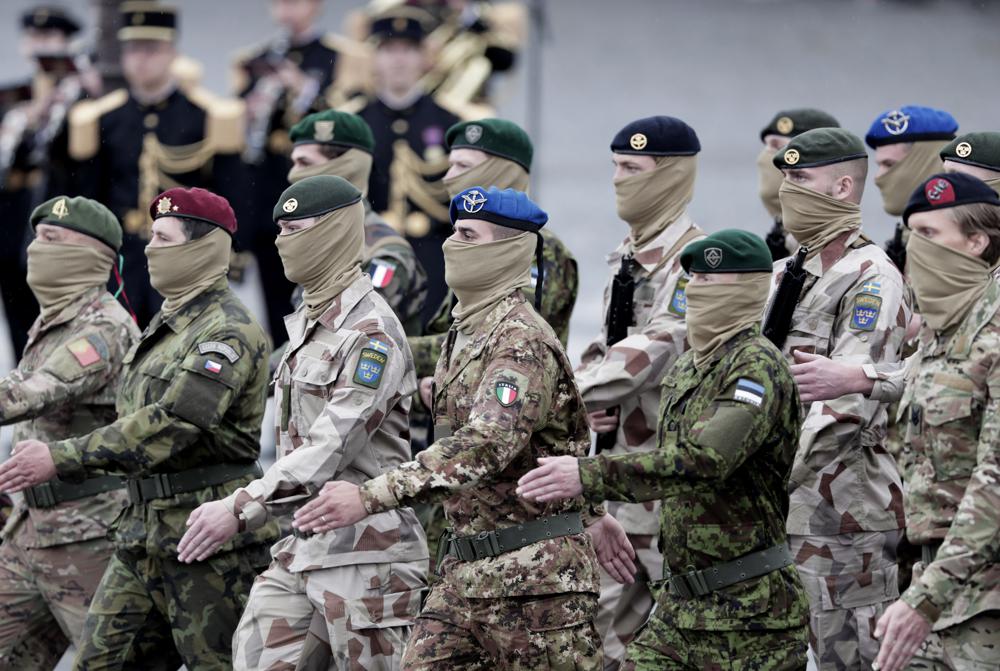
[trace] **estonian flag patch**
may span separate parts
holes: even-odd
[[[745,403],[758,407],[762,405],[765,392],[765,388],[761,385],[749,379],[741,378],[737,382],[736,388],[733,399],[738,402]]]

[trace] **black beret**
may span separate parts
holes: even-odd
[[[727,229],[710,235],[685,247],[680,256],[681,265],[686,272],[711,273],[772,272],[772,257],[766,244],[759,236],[743,230],[735,229]]]
[[[25,12],[22,16],[21,24],[23,29],[56,30],[63,32],[66,36],[72,36],[80,30],[81,26],[75,19],[62,8],[52,6],[42,5]]]
[[[903,223],[908,226],[908,219],[913,213],[951,208],[966,204],[983,203],[1000,206],[1000,196],[980,179],[964,173],[941,173],[932,176],[918,187],[911,196],[903,214]]]
[[[997,171],[1000,171],[1000,132],[975,132],[965,134],[955,139],[941,150],[940,155],[942,161],[948,160]]]
[[[867,153],[861,139],[849,131],[839,128],[821,128],[807,131],[793,138],[783,150],[777,152],[773,158],[774,165],[780,169],[799,169],[823,166],[858,159],[867,158]]]
[[[653,116],[631,122],[616,134],[611,144],[611,151],[616,153],[657,156],[687,156],[696,155],[701,149],[699,140],[694,130],[684,122],[677,118],[666,116]]]
[[[788,137],[794,137],[808,130],[817,128],[840,127],[839,121],[831,115],[823,111],[812,108],[800,108],[779,111],[765,127],[760,131],[760,138],[762,142],[767,135],[776,135]]]

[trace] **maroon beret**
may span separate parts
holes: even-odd
[[[150,205],[149,212],[153,220],[163,217],[181,217],[203,221],[220,227],[231,235],[235,234],[237,227],[236,217],[230,203],[223,197],[201,188],[172,188],[155,197]]]

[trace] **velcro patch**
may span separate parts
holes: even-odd
[[[205,355],[211,353],[216,353],[226,358],[230,363],[234,363],[239,359],[239,355],[233,347],[225,343],[214,341],[210,341],[198,344],[198,350],[200,354]]]
[[[391,283],[396,271],[396,264],[385,260],[378,259],[372,261],[369,267],[369,273],[371,277],[372,283],[375,288],[385,288]]]
[[[92,343],[86,338],[81,338],[72,342],[67,345],[68,349],[80,365],[85,368],[101,361],[102,357]]]
[[[740,378],[737,382],[736,388],[733,399],[738,402],[749,404],[759,408],[762,404],[765,393],[765,388],[761,385],[751,380],[744,378]]]
[[[686,287],[690,278],[685,276],[681,276],[675,285],[669,306],[668,311],[676,316],[683,317],[686,315]]]
[[[388,354],[374,349],[365,348],[361,352],[358,363],[353,376],[353,381],[358,384],[373,389],[377,389],[381,382],[385,367],[388,361]]]
[[[867,293],[863,293],[856,296],[852,307],[850,327],[855,330],[864,331],[873,331],[877,323],[882,303],[882,298],[878,296]]]
[[[509,407],[515,403],[519,396],[519,390],[517,385],[509,382],[502,381],[498,381],[495,386],[495,394],[498,401],[503,407]]]
[[[390,350],[387,344],[377,339],[371,338],[368,343],[367,347],[376,351],[384,354],[388,354]]]

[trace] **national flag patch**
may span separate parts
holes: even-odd
[[[879,296],[881,291],[881,283],[873,281],[869,281],[864,284],[861,288],[864,293],[870,294],[874,296]]]
[[[222,365],[214,361],[210,360],[206,360],[204,365],[204,369],[213,374],[219,374],[222,370]]]
[[[759,408],[762,404],[765,393],[765,388],[760,384],[745,378],[740,378],[737,382],[736,388],[733,399],[738,402],[749,404]]]
[[[532,290],[536,289],[537,285],[538,277],[539,273],[537,264],[532,264],[530,273],[531,273],[530,285]]]
[[[101,361],[101,355],[90,341],[86,338],[81,338],[68,344],[67,348],[81,366],[85,368]]]
[[[853,305],[850,325],[852,329],[863,331],[872,331],[876,328],[882,302],[882,298],[878,296],[867,293],[863,293],[856,296]]]
[[[353,377],[354,382],[360,385],[374,389],[379,387],[388,359],[388,354],[368,348],[364,348],[361,352]]]
[[[686,288],[689,278],[682,276],[678,280],[674,288],[670,303],[668,307],[668,311],[676,316],[683,317],[686,315]]]
[[[367,347],[378,352],[385,354],[389,354],[389,346],[385,343],[379,340],[373,338],[369,340]]]
[[[382,260],[373,260],[369,267],[369,273],[371,277],[372,283],[375,288],[385,288],[390,284],[394,276],[397,265],[391,262]]]
[[[495,394],[497,399],[502,406],[507,407],[511,406],[518,399],[519,393],[517,385],[508,382],[498,381],[495,387]]]

